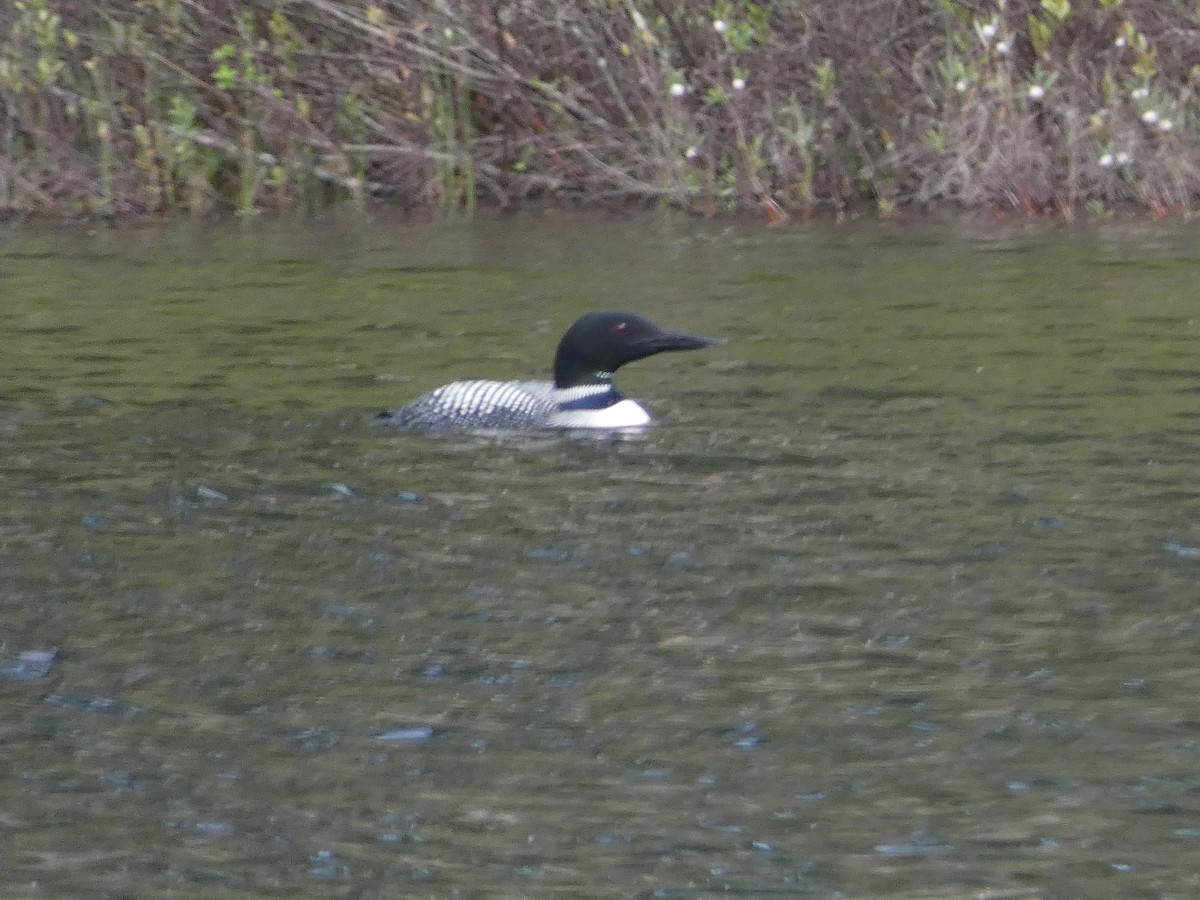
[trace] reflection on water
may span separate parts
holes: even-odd
[[[933,226],[756,230],[647,219],[599,222],[552,215],[464,227],[282,225],[91,236],[9,235],[0,263],[5,381],[0,396],[1,723],[9,777],[0,781],[3,896],[700,896],[943,897],[1194,896],[1199,875],[1182,864],[1199,842],[1196,641],[1200,550],[1194,234],[1164,230],[1074,236],[1045,231],[948,235]],[[654,411],[660,426],[638,437],[412,435],[369,428],[370,414],[456,377],[526,377],[546,370],[560,330],[584,309],[631,307],[671,326],[730,338],[724,349],[650,359],[620,372],[620,386]]]

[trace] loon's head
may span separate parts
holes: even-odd
[[[588,312],[570,326],[559,343],[554,360],[554,377],[556,388],[567,388],[583,384],[609,381],[616,370],[623,365],[660,352],[697,349],[724,344],[723,340],[667,330],[636,314],[614,311]]]

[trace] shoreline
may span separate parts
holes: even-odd
[[[1191,64],[1200,35],[1200,11],[1153,0],[1111,0],[1091,5],[1059,0],[942,0],[938,3],[848,4],[840,0],[762,3],[635,2],[607,11],[586,0],[566,0],[549,12],[536,3],[455,8],[392,0],[354,7],[324,0],[246,4],[219,10],[177,0],[99,0],[94,4],[26,0],[0,11],[0,212],[6,218],[127,221],[270,210],[316,210],[386,203],[419,217],[469,216],[482,209],[550,205],[666,207],[710,218],[747,217],[767,224],[843,214],[888,218],[931,209],[1068,221],[1126,215],[1187,218],[1200,198],[1200,70]]]

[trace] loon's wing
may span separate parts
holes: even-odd
[[[422,430],[483,428],[503,430],[544,427],[557,408],[552,382],[509,382],[472,380],[451,383],[420,396],[408,404],[393,411],[380,413],[375,420],[377,424]]]

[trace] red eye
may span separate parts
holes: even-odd
[[[614,330],[615,334],[620,335],[625,335],[628,331],[628,326],[626,322],[622,322],[615,326]]]

